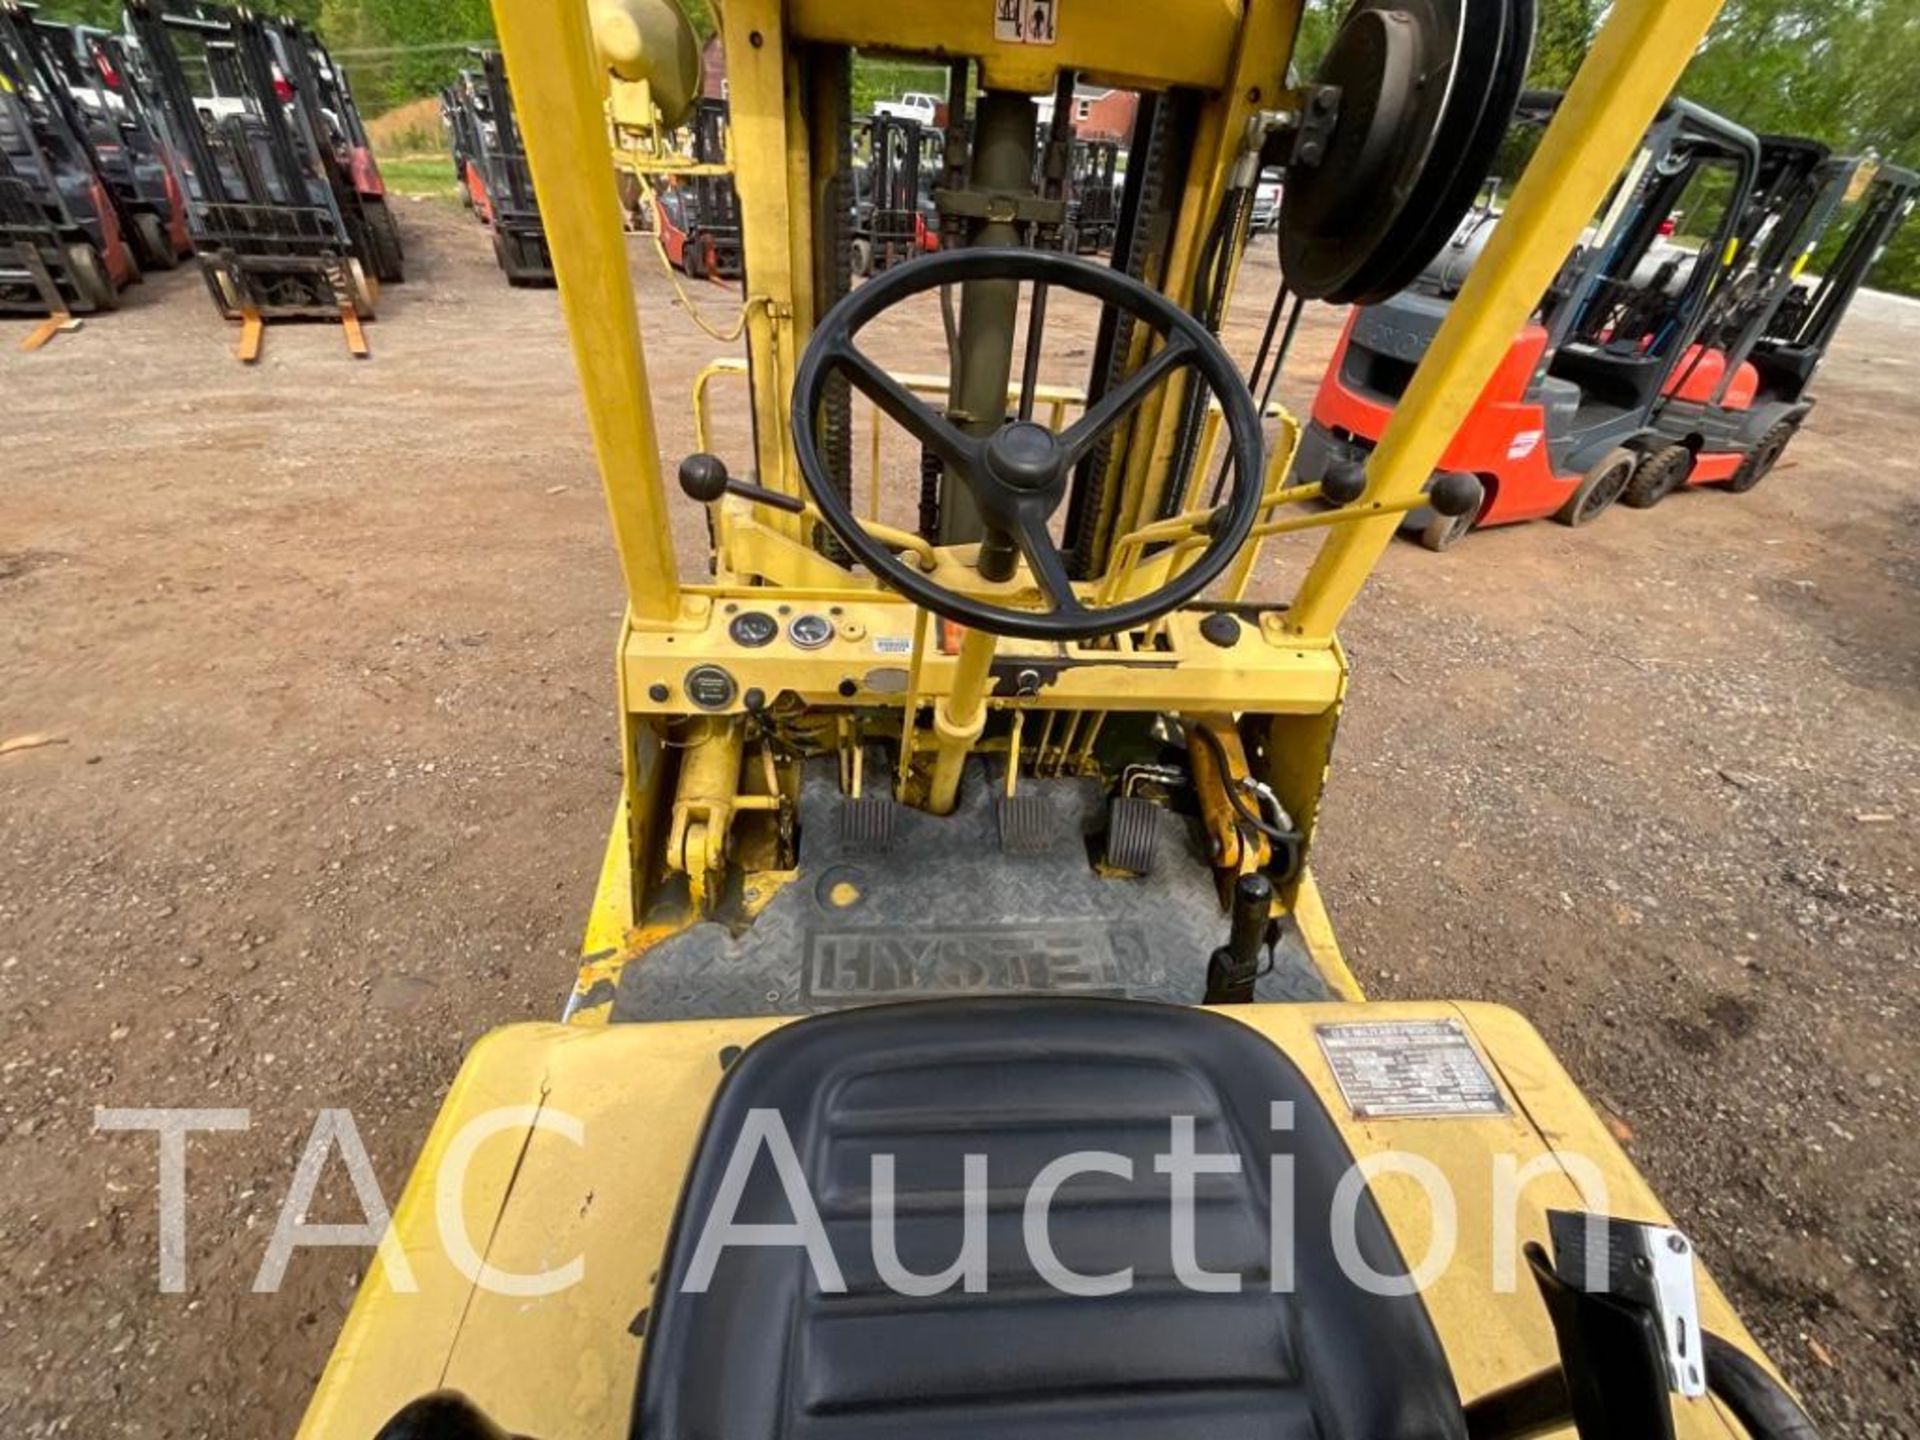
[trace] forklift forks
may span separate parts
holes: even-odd
[[[20,342],[19,349],[23,352],[33,352],[43,347],[57,334],[77,331],[85,323],[70,310],[53,277],[35,247],[31,243],[15,241],[6,250],[26,273],[47,309],[47,317]]]

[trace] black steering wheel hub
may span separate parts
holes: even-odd
[[[942,617],[991,634],[1049,640],[1080,639],[1143,625],[1193,598],[1224,569],[1253,526],[1259,503],[1265,449],[1257,408],[1230,356],[1199,321],[1150,287],[1114,269],[1050,251],[981,247],[938,253],[886,271],[843,298],[821,321],[800,360],[793,393],[792,432],[801,475],[820,514],[850,553],[884,583]],[[1092,397],[1081,415],[1059,433],[1031,420],[1031,396],[1019,416],[984,436],[969,433],[914,394],[860,349],[856,337],[880,314],[916,294],[977,280],[1032,282],[1038,315],[1048,286],[1087,295],[1132,317],[1162,341],[1130,376],[1101,396]],[[1077,591],[1050,525],[1077,464],[1104,441],[1120,441],[1136,409],[1155,389],[1183,369],[1220,404],[1230,450],[1232,488],[1198,533],[1204,542],[1198,556],[1149,593],[1106,607],[1090,608]],[[828,382],[838,372],[941,461],[949,483],[965,484],[987,529],[1018,548],[1047,609],[1024,609],[955,589],[904,563],[862,525],[832,480],[819,440]]]
[[[988,439],[984,448],[985,466],[990,477],[1016,493],[1048,495],[1056,502],[1063,490],[1067,472],[1067,455],[1051,429],[1031,421],[1014,421],[1006,424]]]

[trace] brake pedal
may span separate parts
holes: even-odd
[[[1111,801],[1104,853],[1104,863],[1108,868],[1144,876],[1153,872],[1160,807],[1150,800],[1140,797],[1121,797]]]
[[[840,810],[840,843],[844,851],[869,853],[884,852],[891,848],[894,833],[895,803],[889,796],[842,798]]]
[[[1043,853],[1051,847],[1054,836],[1054,810],[1043,795],[1017,794],[1000,797],[997,803],[997,815],[1001,849],[1008,855],[1034,855]]]

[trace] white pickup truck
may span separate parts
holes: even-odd
[[[898,99],[876,101],[872,112],[877,115],[888,115],[917,121],[925,126],[935,126],[941,103],[938,96],[924,92],[907,92]]]

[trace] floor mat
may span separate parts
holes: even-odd
[[[1044,797],[1051,817],[1036,840],[1027,816],[1020,855],[1003,854],[995,805],[1002,788],[977,760],[969,765],[956,813],[946,818],[895,806],[890,848],[877,852],[842,832],[842,800],[832,762],[808,765],[800,794],[800,871],[749,926],[737,931],[720,922],[697,923],[622,970],[611,1016],[619,1021],[804,1013],[893,1000],[1012,994],[1106,995],[1192,1004],[1202,1000],[1208,957],[1224,941],[1228,927],[1191,823],[1169,812],[1160,815],[1153,874],[1139,879],[1104,879],[1090,865],[1089,848],[1106,822],[1101,786],[1092,780],[1022,781],[1020,794]],[[1263,1002],[1332,999],[1290,921],[1256,993]]]

